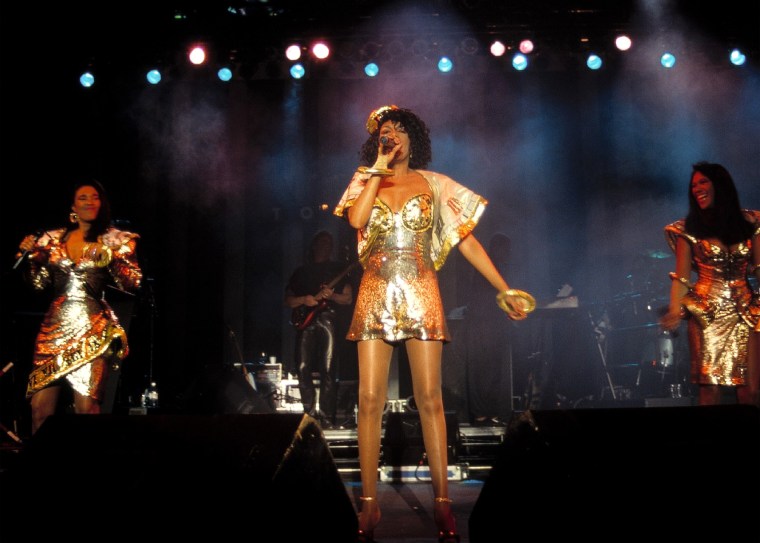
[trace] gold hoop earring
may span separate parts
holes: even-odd
[[[77,213],[73,212],[72,211],[69,215],[69,218],[70,222],[74,224],[79,222],[79,217]]]

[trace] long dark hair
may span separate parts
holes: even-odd
[[[84,186],[91,186],[96,189],[100,199],[100,206],[98,214],[96,218],[92,223],[90,228],[86,236],[85,241],[92,242],[97,241],[97,238],[108,230],[111,225],[111,209],[109,200],[106,192],[101,183],[94,179],[90,179],[77,182],[74,186],[71,195],[71,202],[76,196],[77,191]],[[75,224],[69,222],[66,229],[67,233],[76,228]]]
[[[429,130],[425,123],[415,114],[411,110],[401,108],[389,110],[376,121],[378,127],[389,120],[400,123],[405,129],[410,139],[410,153],[409,166],[414,169],[426,169],[432,158],[432,154]],[[359,153],[361,165],[369,166],[373,165],[377,157],[379,130],[375,130],[364,143]]]
[[[751,238],[753,229],[752,223],[747,220],[741,207],[737,191],[732,177],[725,167],[716,163],[703,162],[693,164],[688,189],[689,211],[685,221],[686,231],[699,238],[715,237],[728,246],[732,245]],[[691,188],[691,181],[696,172],[701,173],[711,181],[714,189],[714,202],[712,207],[704,210],[699,207]]]

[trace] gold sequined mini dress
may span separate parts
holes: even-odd
[[[760,234],[760,212],[748,211],[757,220],[753,238],[739,244],[731,250],[726,250],[703,239],[699,239],[685,231],[685,220],[680,220],[665,226],[666,239],[674,251],[679,237],[685,239],[691,247],[693,270],[697,272],[697,280],[689,289],[682,304],[689,317],[687,328],[691,359],[691,382],[699,384],[733,386],[747,384],[748,354],[747,350],[749,334],[758,329],[760,318],[760,300],[752,291],[747,274],[752,256],[752,246]]]
[[[53,288],[54,297],[44,317],[36,340],[33,367],[27,386],[27,397],[61,379],[66,379],[75,391],[101,401],[107,369],[103,364],[92,364],[97,359],[110,358],[114,361],[122,360],[128,353],[127,336],[117,317],[102,295],[107,284],[112,284],[126,291],[136,291],[143,277],[135,255],[136,234],[111,228],[101,236],[99,242],[108,247],[112,255],[109,263],[104,266],[85,254],[78,258],[70,256],[66,249],[64,229],[51,231],[42,236],[30,256],[26,277],[36,291]]]
[[[380,339],[393,343],[412,338],[445,341],[450,339],[439,289],[437,271],[443,264],[451,248],[472,230],[483,211],[487,202],[481,197],[444,175],[422,170],[417,170],[428,182],[432,191],[412,196],[397,213],[379,198],[375,200],[368,224],[358,232],[358,251],[364,270],[359,288],[353,317],[346,338],[353,341]],[[335,214],[342,217],[361,191],[368,176],[356,174],[336,209]]]
[[[359,289],[354,316],[346,337],[351,340],[382,339],[391,342],[412,338],[439,340],[448,340],[448,333],[436,275],[430,255],[429,247],[431,240],[432,202],[429,194],[419,194],[409,199],[400,211],[394,213],[386,204],[378,199],[373,209],[370,220],[379,231],[370,252]]]

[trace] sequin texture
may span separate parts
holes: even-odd
[[[87,251],[80,259],[71,258],[66,249],[63,229],[52,231],[41,237],[31,256],[26,278],[36,290],[53,289],[54,297],[43,319],[37,338],[32,371],[29,377],[26,393],[28,397],[59,379],[65,378],[78,393],[102,400],[104,380],[107,375],[107,366],[99,359],[108,358],[117,363],[128,355],[127,336],[117,317],[102,295],[106,285],[112,282],[125,291],[134,291],[139,288],[142,278],[135,251],[137,235],[111,228],[98,241],[111,250],[111,259],[107,266],[95,261]]]
[[[691,357],[691,381],[698,384],[733,386],[747,384],[748,356],[747,348],[749,335],[760,319],[760,300],[755,296],[747,279],[747,273],[752,255],[752,239],[743,242],[728,251],[705,240],[696,238],[685,231],[684,221],[680,220],[664,227],[669,246],[674,249],[678,238],[683,237],[691,246],[693,267],[697,273],[698,279],[683,299],[683,307],[691,316],[688,323],[688,334]],[[760,212],[747,212],[753,214],[760,222]],[[760,233],[756,230],[755,237]]]
[[[359,289],[354,316],[347,335],[349,340],[383,339],[390,342],[411,338],[448,341],[449,337],[439,290],[436,272],[430,254],[430,245],[433,214],[432,198],[427,194],[419,194],[409,199],[400,211],[395,213],[383,202],[377,198],[370,217],[371,229],[378,232],[370,252]]]

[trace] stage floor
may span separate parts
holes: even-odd
[[[437,541],[436,527],[433,518],[433,493],[431,484],[427,482],[397,483],[387,483],[379,482],[377,496],[382,512],[382,519],[375,531],[375,537],[379,543],[429,543]],[[452,508],[457,520],[461,543],[469,542],[468,527],[469,517],[484,484],[484,480],[471,478],[466,480],[449,482],[449,495],[453,500]],[[352,501],[358,511],[360,507],[361,486],[356,475],[350,474],[341,474]]]

